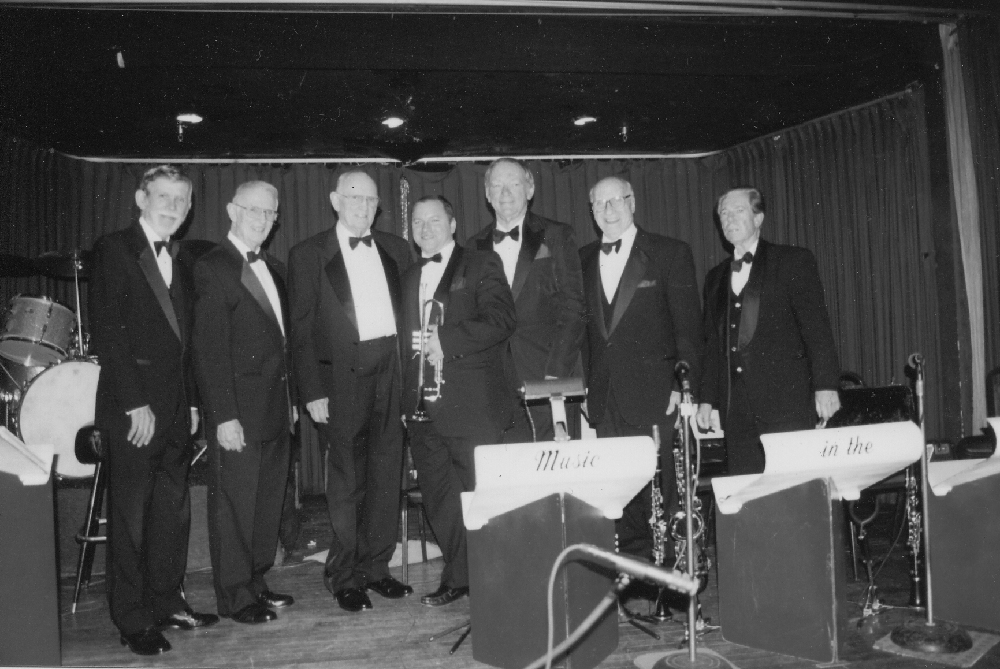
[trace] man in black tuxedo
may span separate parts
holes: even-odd
[[[755,188],[740,188],[728,192],[719,199],[717,208],[724,237],[734,246],[734,257],[712,268],[705,281],[705,363],[699,393],[698,425],[708,428],[712,409],[719,409],[726,438],[729,475],[761,473],[765,466],[760,434],[810,429],[831,417],[839,407],[839,363],[814,254],[803,248],[769,243],[759,237],[766,210],[762,196]]]
[[[403,463],[403,434],[400,405],[401,380],[400,347],[397,331],[400,320],[400,277],[413,260],[411,246],[399,236],[372,230],[379,200],[375,182],[364,172],[354,171],[342,173],[329,199],[338,215],[337,225],[294,246],[289,257],[291,342],[299,394],[327,446],[327,502],[333,533],[323,580],[343,610],[354,612],[373,607],[366,591],[370,589],[387,598],[400,598],[412,593],[412,588],[391,577],[388,566],[396,545]]]
[[[101,368],[96,401],[96,425],[107,433],[109,486],[107,591],[111,618],[121,633],[121,643],[142,656],[167,652],[171,647],[161,631],[168,628],[190,630],[218,622],[218,616],[193,612],[183,597],[182,584],[186,567],[190,522],[190,502],[187,479],[191,461],[190,435],[198,428],[197,393],[190,367],[190,338],[193,310],[193,285],[186,266],[177,262],[170,238],[185,220],[191,205],[192,182],[171,165],[147,170],[134,197],[141,214],[134,226],[101,237],[94,245],[95,267],[89,302],[93,353],[98,356]]]
[[[677,495],[672,450],[674,428],[681,387],[674,370],[679,360],[689,363],[692,378],[697,378],[699,348],[701,339],[701,315],[692,252],[686,243],[643,230],[634,224],[635,201],[631,185],[619,177],[608,177],[598,182],[589,193],[593,215],[603,237],[583,248],[581,254],[588,318],[584,355],[588,384],[588,415],[599,437],[651,435],[653,425],[659,426],[661,439],[660,451],[661,487],[667,519],[676,508]],[[616,526],[620,551],[650,559],[653,547],[652,532],[649,522],[652,506],[648,485],[629,502]]]
[[[504,374],[507,340],[515,330],[515,304],[506,281],[501,260],[495,253],[457,247],[453,238],[456,224],[451,203],[439,196],[419,199],[412,208],[413,239],[421,250],[421,260],[403,275],[404,327],[419,352],[424,306],[431,299],[440,324],[431,326],[424,342],[426,357],[424,388],[433,384],[435,365],[442,369],[441,397],[426,403],[430,422],[409,421],[410,446],[429,521],[444,553],[445,565],[438,590],[422,597],[421,604],[440,607],[468,594],[469,576],[460,493],[475,488],[473,452],[477,445],[498,443],[514,409],[514,399]],[[411,355],[405,372],[406,416],[412,416],[418,402],[419,355]]]
[[[578,250],[573,231],[569,226],[537,215],[527,210],[534,193],[534,178],[528,167],[513,159],[501,158],[491,164],[485,174],[486,197],[495,212],[495,222],[473,237],[467,246],[485,251],[496,251],[503,263],[505,274],[515,300],[517,315],[517,329],[509,341],[511,368],[508,375],[515,390],[526,381],[566,377],[580,374],[580,353],[585,327],[582,280]],[[538,440],[552,440],[554,436],[551,412],[548,402],[540,401],[515,412],[514,424],[502,435],[506,444],[534,441],[528,417],[529,410]],[[575,434],[579,419],[576,403],[570,403],[568,419]]]
[[[263,578],[274,562],[288,469],[290,432],[297,417],[290,393],[290,359],[286,343],[287,313],[283,265],[261,250],[277,216],[278,194],[268,182],[252,181],[239,186],[226,209],[232,225],[226,240],[200,258],[193,270],[197,294],[193,347],[209,442],[209,536],[218,613],[241,623],[261,623],[277,618],[271,607],[291,606],[294,598],[271,591]]]

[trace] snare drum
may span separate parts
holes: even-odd
[[[75,360],[63,362],[47,368],[32,380],[24,390],[19,409],[19,430],[21,438],[28,447],[34,444],[54,444],[56,459],[55,468],[57,474],[66,477],[84,477],[93,475],[95,465],[83,465],[77,459],[75,453],[75,440],[78,429],[94,424],[97,387],[100,370],[99,364],[86,360]]]
[[[62,305],[46,297],[16,296],[11,302],[0,339],[0,356],[25,366],[48,365],[62,361],[67,357],[76,323],[74,312]]]

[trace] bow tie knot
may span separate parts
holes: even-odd
[[[252,263],[259,260],[263,260],[264,256],[263,252],[246,251],[247,262]]]
[[[497,228],[493,230],[492,236],[494,244],[498,244],[508,237],[513,241],[518,241],[520,236],[520,226],[518,226],[506,232],[502,231]]]
[[[421,267],[422,267],[431,262],[436,262],[438,263],[442,262],[442,253],[437,253],[429,257],[421,257],[418,262]]]
[[[602,253],[606,254],[610,254],[612,250],[616,253],[620,252],[622,242],[621,238],[613,242],[607,242],[601,243],[601,249]]]
[[[169,241],[153,241],[154,253],[155,256],[159,256],[161,250],[166,249],[169,255],[173,255],[174,248],[174,244]]]
[[[371,248],[373,239],[370,233],[366,235],[359,237],[349,237],[349,244],[351,250],[355,249],[360,242]]]
[[[753,254],[747,251],[742,257],[738,259],[734,258],[732,262],[733,270],[737,272],[741,271],[744,264],[752,264],[753,260]]]

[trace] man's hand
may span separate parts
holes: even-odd
[[[668,406],[665,413],[667,416],[671,416],[676,410],[681,400],[681,393],[678,391],[672,391],[669,399]]]
[[[703,403],[699,405],[696,415],[696,423],[701,431],[710,431],[712,428],[712,423],[711,419],[712,413],[712,405],[707,403]]]
[[[238,419],[234,419],[221,424],[217,428],[217,438],[221,447],[226,450],[239,452],[243,450],[245,443],[243,429]]]
[[[816,412],[819,417],[821,426],[825,426],[826,422],[840,409],[839,393],[835,390],[817,390],[815,394]]]
[[[198,407],[191,407],[191,423],[190,434],[193,435],[197,433],[199,425],[200,417],[200,413]]]
[[[127,436],[128,440],[138,447],[142,447],[148,444],[151,440],[155,431],[155,416],[149,404],[133,411],[129,414],[131,418],[131,426]]]
[[[428,362],[436,366],[443,363],[444,356],[443,351],[438,333],[437,326],[430,326],[427,341],[425,345],[425,356]]]
[[[323,398],[309,402],[306,406],[308,412],[314,423],[327,423],[329,418],[329,398]]]

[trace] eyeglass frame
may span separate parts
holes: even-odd
[[[380,198],[377,196],[370,196],[358,194],[347,194],[338,192],[337,194],[348,202],[355,205],[364,204],[372,204],[377,208],[380,202]]]
[[[633,198],[634,194],[630,193],[629,194],[617,196],[603,200],[595,200],[591,202],[591,208],[596,213],[604,213],[606,210],[608,205],[611,204],[612,208],[616,210],[624,210],[625,203],[629,198]],[[616,202],[620,202],[622,204],[613,204]]]
[[[263,220],[272,222],[276,221],[279,213],[277,210],[265,209],[251,205],[252,206],[247,206],[241,205],[235,202],[232,202],[233,205],[247,212],[247,213],[256,217],[263,217]]]

